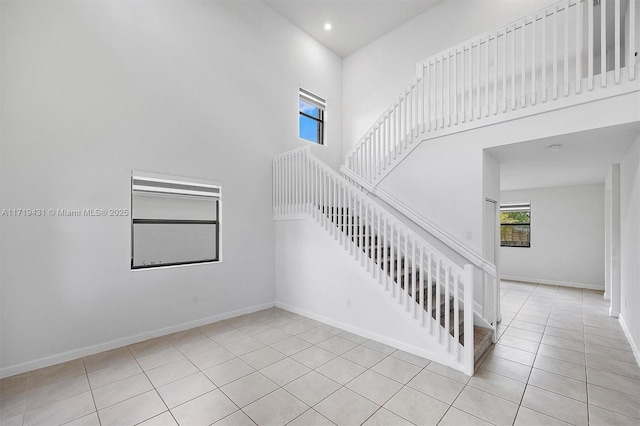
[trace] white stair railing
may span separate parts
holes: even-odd
[[[594,6],[594,0],[562,0],[550,6],[419,62],[416,75],[360,140],[346,155],[345,167],[374,186],[396,163],[409,150],[438,131],[459,125],[547,103],[635,80],[637,0],[600,0],[600,5]],[[599,28],[600,38],[595,37]]]
[[[310,149],[306,147],[276,156],[273,161],[273,208],[276,219],[305,215],[319,224],[367,270],[388,293],[391,299],[397,303],[437,341],[451,357],[452,364],[469,375],[473,374],[474,360],[473,303],[474,282],[477,278],[474,265],[459,266],[445,256],[379,205],[373,202],[365,193],[310,154]],[[497,280],[493,280],[492,294],[498,294]],[[495,332],[496,321],[494,315],[493,324]]]

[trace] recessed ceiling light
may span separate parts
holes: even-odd
[[[332,28],[332,27],[331,23],[327,22],[326,24],[325,22],[324,28],[326,31],[330,31]]]
[[[547,147],[548,150],[553,152],[561,150],[562,144],[552,144]]]

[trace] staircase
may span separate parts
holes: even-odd
[[[306,218],[318,224],[363,267],[376,284],[381,287],[390,303],[398,305],[407,320],[413,323],[413,330],[424,336],[421,351],[432,354],[432,359],[473,376],[475,362],[496,338],[498,283],[495,268],[461,256],[454,259],[445,255],[355,185],[313,156],[306,147],[278,155],[274,159],[273,207],[276,220],[286,220]]]
[[[385,274],[385,279],[393,280],[393,285],[399,286],[400,291],[406,291],[414,301],[419,299],[418,303],[433,320],[439,323],[444,330],[448,330],[451,337],[458,337],[458,342],[464,347],[464,310],[455,307],[453,296],[446,296],[438,285],[434,282],[429,283],[428,277],[420,275],[420,270],[412,271],[410,262],[405,262],[404,256],[399,256],[392,260],[391,247],[384,244],[383,239],[377,236],[375,229],[361,223],[359,216],[347,209],[327,208],[317,205],[331,223],[338,228],[338,232],[347,234],[357,250],[361,250],[364,256],[378,269],[377,274]],[[492,344],[493,329],[473,325],[474,366]]]
[[[308,147],[281,154],[274,158],[273,206],[275,219],[308,218],[322,226],[382,287],[390,303],[398,304],[411,320],[436,360],[473,376],[475,363],[496,338],[499,306],[499,285],[495,266],[416,213],[396,202],[377,187],[418,145],[427,140],[479,127],[637,91],[636,21],[640,20],[635,1],[613,0],[601,3],[588,0],[563,0],[417,63],[415,76],[349,152],[339,174],[311,155]],[[418,234],[398,218],[404,216],[425,231]],[[389,211],[370,194],[376,195],[398,211]],[[595,18],[594,3],[605,5],[599,9],[602,17]]]

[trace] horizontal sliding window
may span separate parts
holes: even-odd
[[[219,249],[221,186],[199,182],[181,181],[177,178],[162,178],[133,175],[132,180],[132,242],[131,265],[132,269],[138,269],[219,261],[220,257]]]
[[[517,203],[507,203],[501,204],[500,211],[500,225],[501,247],[530,247],[531,243],[531,202],[519,202]]]

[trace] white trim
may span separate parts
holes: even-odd
[[[150,181],[171,183],[180,184],[190,184],[198,186],[213,188],[222,188],[223,182],[207,179],[172,175],[149,172],[138,170],[131,170],[131,177]]]
[[[361,177],[343,164],[340,168],[341,173],[357,183],[357,185],[362,186],[366,193],[370,193],[375,190],[375,186],[370,183]]]
[[[140,185],[136,184],[132,184],[132,192],[135,193],[167,194],[174,195],[179,195],[194,196],[211,198],[220,199],[219,193],[213,193],[202,191],[198,191],[182,189],[177,189],[157,187]],[[135,180],[138,178],[134,177],[133,179]]]
[[[550,285],[560,286],[565,287],[580,288],[594,290],[599,290],[604,291],[604,286],[600,286],[592,284],[570,282],[550,280],[543,279],[522,277],[506,276],[502,276],[500,280],[507,281],[512,281],[528,283]]]
[[[636,343],[633,339],[631,334],[622,315],[619,315],[618,319],[620,324],[627,339],[632,349],[635,358],[638,365],[640,366],[640,350]]]
[[[137,181],[142,181],[149,182],[170,184],[183,185],[187,186],[185,182],[172,179],[163,179],[147,177],[134,175],[132,177],[134,181],[139,180]],[[189,182],[187,183],[191,186],[206,188],[211,189],[220,189],[220,185],[215,185],[198,183]],[[157,187],[153,187],[154,189]]]
[[[111,341],[95,345],[84,347],[22,363],[0,368],[0,378],[8,377],[14,375],[72,360],[109,350],[129,345],[153,338],[205,325],[222,320],[274,307],[274,302],[261,304],[235,310],[225,313],[158,329]]]
[[[172,265],[156,266],[148,268],[140,268],[130,269],[130,272],[135,273],[145,271],[152,271],[164,269],[182,268],[183,267],[193,266],[206,265],[223,263],[222,259],[211,261],[193,263],[189,263]]]
[[[326,110],[327,103],[326,99],[325,99],[306,89],[299,87],[299,99],[306,103],[317,107],[323,110]]]

